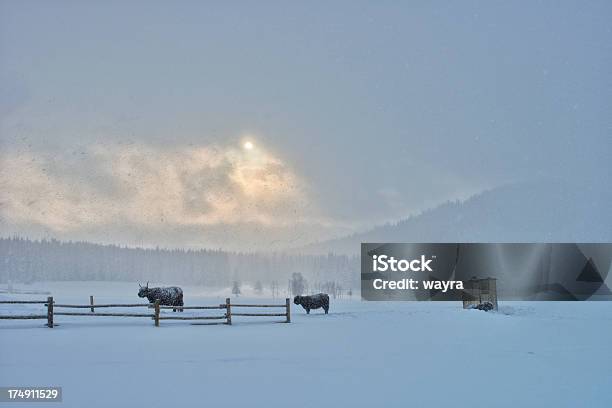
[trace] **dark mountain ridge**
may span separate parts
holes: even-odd
[[[337,239],[311,244],[295,251],[303,253],[359,254],[361,242],[612,242],[612,213],[609,206],[612,201],[612,191],[608,186],[599,191],[561,182],[533,182],[506,185],[479,193],[464,201],[450,201],[395,223],[379,226],[365,232]]]

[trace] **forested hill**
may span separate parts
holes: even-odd
[[[465,201],[448,202],[435,208],[392,224],[377,227],[363,233],[310,245],[295,251],[302,253],[333,253],[358,254],[361,242],[612,242],[612,212],[609,207],[612,200],[612,189],[608,186],[599,190],[585,188],[581,186],[557,182],[508,185],[478,194]]]
[[[218,250],[181,250],[130,248],[111,245],[102,245],[84,242],[63,242],[55,240],[36,241],[20,238],[1,238],[0,243],[0,283],[12,282],[29,282],[45,280],[90,280],[156,282],[175,284],[190,284],[214,287],[228,287],[233,280],[253,285],[258,281],[264,285],[274,284],[284,288],[293,273],[300,273],[313,286],[334,282],[345,288],[357,288],[359,283],[359,260],[355,257],[329,254],[318,256],[291,255],[278,253],[267,254],[230,252]]]

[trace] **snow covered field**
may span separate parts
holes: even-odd
[[[0,321],[0,386],[63,386],[63,404],[39,404],[34,406],[97,407],[304,407],[308,406],[393,407],[451,406],[456,407],[612,407],[612,302],[517,302],[501,303],[499,313],[462,310],[459,303],[333,301],[329,316],[315,310],[308,317],[301,308],[292,307],[293,324],[266,323],[283,318],[234,318],[234,326],[194,326],[186,322],[162,322],[158,329],[147,318],[87,317],[56,317],[57,328],[44,328],[44,320]],[[67,283],[37,284],[51,291],[57,302],[86,304],[90,294],[98,301],[139,302],[136,283]],[[198,288],[185,288],[186,305],[221,303],[230,290],[209,294]],[[0,314],[45,312],[40,305],[0,306]],[[46,295],[0,295],[0,299],[45,299]],[[240,297],[241,302],[262,301]]]

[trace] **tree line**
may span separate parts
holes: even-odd
[[[159,282],[170,284],[186,284],[213,287],[231,287],[234,281],[247,283],[257,289],[265,287],[279,293],[311,292],[315,289],[332,288],[356,288],[359,284],[359,271],[360,265],[358,257],[332,254],[322,255],[305,255],[281,253],[244,253],[220,250],[198,249],[133,248],[114,245],[104,245],[86,242],[67,242],[53,239],[33,240],[20,237],[0,238],[0,283],[14,282],[28,283],[47,280],[58,281],[74,280]],[[291,287],[296,273],[300,275],[306,288]],[[313,287],[309,288],[307,282],[313,282]],[[325,286],[333,283],[333,287]]]

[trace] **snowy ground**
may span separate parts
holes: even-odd
[[[282,407],[330,406],[371,407],[445,406],[460,407],[612,407],[612,302],[514,302],[503,304],[499,313],[461,310],[460,304],[452,302],[391,302],[333,301],[329,316],[315,310],[309,317],[299,308],[292,308],[293,324],[266,323],[266,318],[235,318],[233,326],[192,326],[187,323],[163,321],[158,329],[147,318],[104,318],[56,317],[60,326],[53,329],[43,328],[44,321],[0,321],[0,386],[63,386],[63,404],[39,404],[35,406],[94,407]],[[121,283],[47,283],[57,302],[87,303],[90,293],[99,301],[137,302],[137,285]],[[228,295],[223,290],[211,296],[196,288],[186,289],[186,304],[219,304]],[[0,314],[44,311],[43,306],[0,307]],[[0,299],[39,299],[47,295],[0,295]]]

